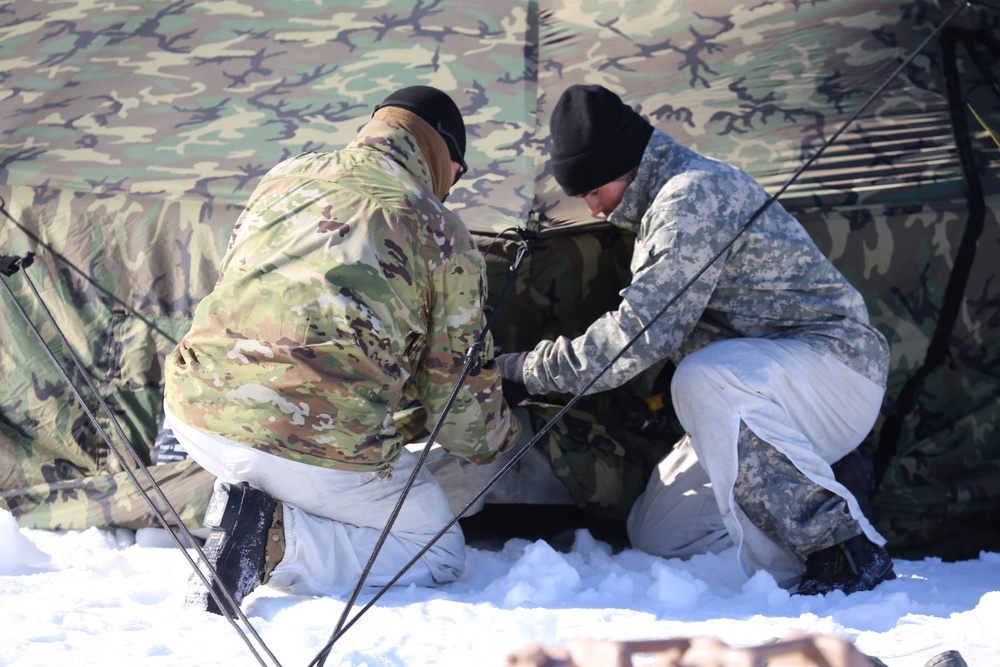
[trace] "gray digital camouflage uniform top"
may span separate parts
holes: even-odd
[[[617,310],[600,316],[579,338],[539,342],[523,363],[526,388],[535,394],[551,391],[576,392],[588,382],[693,278],[694,282],[651,328],[593,385],[592,392],[614,388],[665,357],[679,358],[715,340],[737,337],[794,338],[830,354],[884,388],[889,364],[889,348],[884,336],[871,326],[863,297],[823,255],[799,223],[775,201],[702,275],[695,277],[769,198],[762,187],[740,169],[698,154],[682,146],[660,130],[653,131],[636,175],[608,220],[638,233],[631,263],[632,279]]]
[[[405,396],[417,399],[426,407],[430,427],[437,422],[462,372],[466,353],[484,329],[485,265],[466,227],[432,194],[429,166],[411,134],[384,121],[372,120],[345,150],[303,154],[280,163],[263,178],[235,226],[216,287],[199,305],[190,330],[166,361],[166,405],[175,417],[197,428],[291,460],[349,470],[374,470],[392,462],[404,444],[391,416]],[[438,442],[453,454],[478,463],[489,460],[518,434],[516,425],[502,397],[496,365],[486,363],[481,372],[465,381],[440,431]],[[492,359],[492,340],[487,336],[483,361]]]

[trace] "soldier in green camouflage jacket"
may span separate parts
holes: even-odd
[[[488,462],[518,436],[518,427],[502,397],[490,337],[485,338],[481,372],[470,374],[447,406],[465,366],[466,354],[484,332],[485,265],[466,228],[441,202],[464,171],[465,130],[460,112],[447,94],[425,85],[398,90],[381,104],[353,142],[340,152],[303,154],[280,163],[261,180],[234,229],[215,290],[199,304],[192,327],[166,362],[165,412],[181,445],[202,465],[217,476],[230,497],[242,481],[276,499],[273,521],[267,516],[268,541],[285,544],[284,550],[270,550],[256,579],[298,594],[337,594],[355,584],[415,464],[391,416],[406,398],[421,402],[432,426],[444,418],[437,440],[449,453],[478,464]],[[422,469],[367,581],[374,586],[386,582],[452,518],[446,498],[430,473]],[[457,579],[464,567],[464,540],[456,524],[400,582],[439,583]]]
[[[602,315],[579,337],[540,342],[532,351],[500,356],[501,374],[530,393],[578,392],[635,337],[637,342],[592,385],[594,390],[615,388],[666,357],[678,364],[670,386],[674,407],[688,436],[663,462],[632,511],[628,526],[633,544],[664,556],[692,555],[674,549],[679,544],[718,548],[720,529],[739,547],[739,559],[747,574],[766,569],[782,585],[806,594],[869,589],[895,575],[882,538],[864,515],[854,494],[835,479],[830,465],[857,447],[875,423],[884,393],[890,355],[884,337],[871,326],[863,299],[818,249],[801,225],[776,202],[754,217],[769,198],[763,188],[741,170],[686,149],[647,122],[605,87],[576,85],[564,91],[551,118],[554,175],[568,195],[584,197],[593,215],[607,215],[612,223],[637,232],[630,283],[617,310]],[[694,514],[706,516],[701,532]]]

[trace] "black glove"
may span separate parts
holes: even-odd
[[[523,364],[528,352],[516,352],[498,355],[495,359],[502,379],[502,389],[504,397],[508,404],[512,406],[518,405],[530,395],[524,384],[523,375]]]
[[[500,374],[505,380],[509,380],[524,385],[523,370],[523,365],[528,352],[520,352],[506,353],[496,356],[495,360],[498,366]]]

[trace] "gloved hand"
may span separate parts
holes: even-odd
[[[517,405],[530,396],[524,384],[523,373],[523,364],[528,352],[502,353],[495,358],[502,380],[502,389],[504,397],[508,404],[512,406]]]
[[[501,354],[495,357],[501,376],[506,380],[510,380],[519,384],[524,384],[523,373],[523,365],[528,353],[527,351]]]

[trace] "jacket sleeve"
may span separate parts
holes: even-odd
[[[560,392],[573,393],[581,391],[647,324],[654,322],[616,362],[593,385],[587,393],[606,390],[619,386],[679,348],[705,312],[732,248],[713,262],[714,257],[732,236],[731,232],[746,194],[738,185],[731,183],[727,201],[721,202],[719,192],[712,193],[712,178],[677,182],[661,191],[644,215],[633,254],[631,284],[621,292],[623,298],[617,310],[606,313],[593,322],[584,333],[574,339],[560,337],[553,341],[541,341],[527,357],[523,367],[526,388],[532,393]]]
[[[449,453],[478,464],[488,462],[518,438],[519,427],[503,397],[499,372],[493,360],[493,340],[488,332],[484,339],[478,374],[469,373],[458,386],[466,363],[466,354],[475,344],[485,327],[483,308],[486,297],[485,265],[478,250],[473,248],[456,254],[432,272],[427,353],[415,383],[418,396],[427,411],[427,429],[433,431],[453,394],[455,398],[442,425],[436,440]]]

